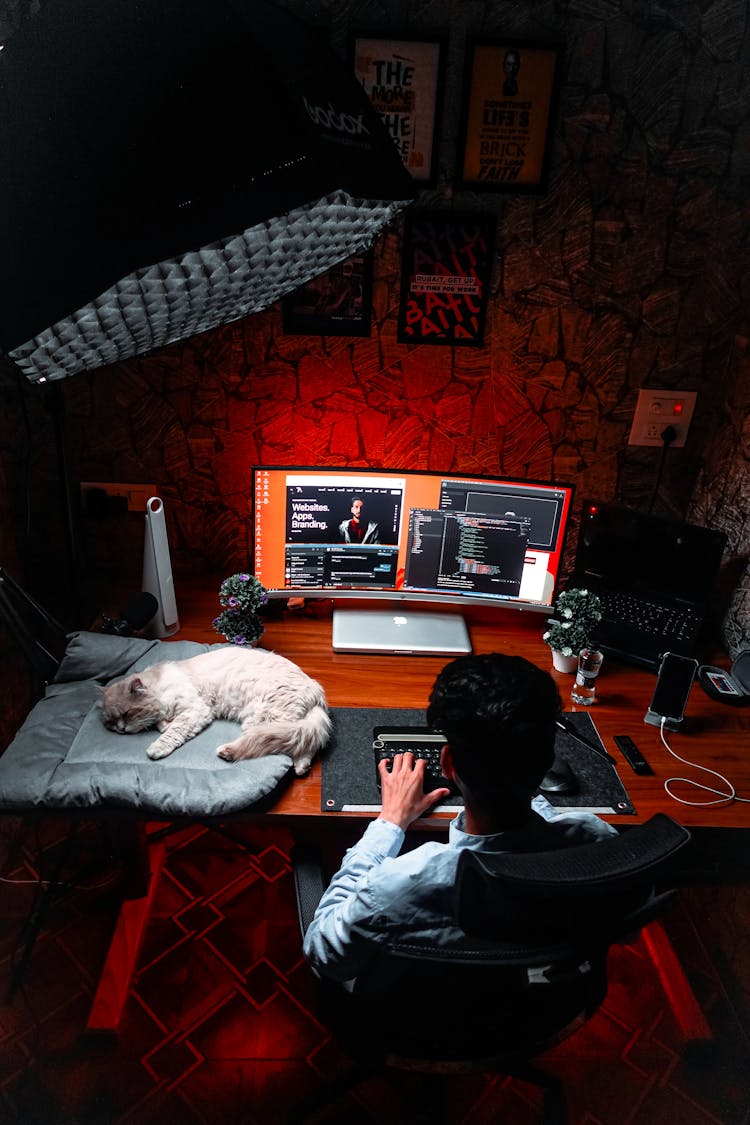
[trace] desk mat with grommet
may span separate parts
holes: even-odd
[[[419,709],[331,708],[333,728],[331,740],[322,754],[321,810],[325,812],[377,812],[381,808],[372,742],[374,728],[380,726],[424,726],[425,713]],[[635,815],[635,809],[615,767],[603,757],[579,742],[570,733],[559,731],[556,737],[556,753],[570,765],[578,778],[579,792],[575,795],[545,794],[554,808],[583,810],[610,815]],[[566,721],[574,726],[579,734],[605,749],[589,713],[574,712],[565,714]],[[461,797],[450,797],[437,808],[453,812],[462,806]]]

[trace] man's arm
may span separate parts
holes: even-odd
[[[450,789],[444,788],[425,793],[423,786],[426,767],[425,759],[415,759],[411,752],[394,755],[389,771],[387,760],[381,760],[378,764],[381,787],[382,803],[380,819],[396,825],[404,831],[428,809],[450,794]]]
[[[378,928],[377,907],[369,877],[386,859],[397,856],[403,843],[405,829],[435,803],[450,793],[446,788],[424,794],[423,787],[425,761],[415,761],[412,754],[396,755],[390,772],[385,761],[379,763],[382,799],[382,815],[369,825],[361,840],[346,853],[342,865],[322,897],[304,940],[303,949],[306,959],[323,975],[341,981],[353,978],[374,954]],[[372,940],[354,932],[354,926],[370,929],[374,935]]]

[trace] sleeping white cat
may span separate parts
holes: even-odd
[[[289,660],[261,649],[219,648],[182,661],[165,661],[103,688],[102,697],[102,720],[109,729],[126,735],[154,727],[162,733],[146,750],[152,760],[166,757],[218,718],[239,721],[243,732],[235,741],[219,746],[216,754],[227,762],[273,754],[287,754],[293,761],[296,775],[305,774],[317,752],[327,742],[331,728],[323,687]]]

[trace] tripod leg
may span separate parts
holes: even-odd
[[[77,825],[72,825],[58,855],[51,878],[43,889],[34,909],[24,926],[21,939],[22,943],[22,951],[21,956],[12,973],[6,995],[6,1002],[11,1002],[25,975],[36,941],[47,915],[53,899],[59,888],[61,875],[70,854],[77,829]]]

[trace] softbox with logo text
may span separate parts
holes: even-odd
[[[142,353],[260,310],[364,247],[414,199],[414,187],[387,132],[348,65],[299,19],[263,0],[50,0],[7,41],[0,55],[0,114],[2,249],[0,269],[0,347],[32,381],[53,379]]]

